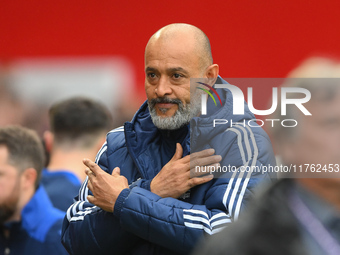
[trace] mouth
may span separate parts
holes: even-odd
[[[168,109],[175,105],[175,103],[158,103],[156,104],[157,108],[163,108]]]
[[[152,99],[148,102],[150,111],[154,110],[158,112],[158,114],[165,114],[170,111],[175,110],[176,110],[180,107],[182,103],[178,98],[172,99],[165,97],[161,98],[158,98]]]

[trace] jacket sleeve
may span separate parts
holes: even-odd
[[[244,178],[222,178],[213,181],[214,183],[206,194],[204,204],[192,204],[172,198],[163,198],[149,191],[139,187],[123,190],[117,199],[114,210],[114,214],[120,221],[122,228],[144,239],[177,252],[184,254],[188,254],[203,235],[211,235],[220,231],[235,219],[235,214],[240,206],[241,211],[244,205],[252,197],[254,183]]]
[[[70,254],[80,254],[84,255],[91,254],[112,254],[113,249],[114,247],[115,254],[124,254],[139,241],[138,237],[122,229],[118,218],[111,213],[107,212],[96,206],[88,202],[87,197],[91,192],[87,187],[87,177],[79,191],[79,193],[74,202],[69,208],[64,219],[62,230],[62,243]],[[104,171],[108,171],[107,166],[106,148],[106,142],[97,154],[96,162]],[[136,183],[130,184],[134,186],[141,186],[145,185],[145,181],[139,179]]]
[[[111,213],[109,213],[87,202],[82,201],[78,201],[71,206],[65,217],[62,230],[62,243],[70,254],[80,254],[84,255],[89,254],[112,254],[114,247],[115,254],[124,254],[139,240],[136,236],[127,232],[121,228],[120,224],[116,217]]]
[[[117,200],[114,210],[114,215],[120,219],[121,226],[126,230],[150,242],[180,253],[186,254],[191,251],[197,240],[202,237],[203,233],[212,234],[219,231],[226,224],[231,222],[231,218],[225,211],[209,208],[205,205],[196,205],[188,203],[172,198],[162,198],[155,194],[149,191],[139,187],[134,187],[136,188],[123,190]]]

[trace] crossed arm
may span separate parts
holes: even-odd
[[[195,166],[201,166],[218,164],[222,156],[214,155],[215,151],[210,149],[195,153],[182,158],[182,147],[177,143],[176,152],[172,158],[153,179],[150,185],[150,191],[134,185],[133,188],[129,188],[127,179],[119,173],[119,168],[115,168],[111,175],[103,170],[91,160],[85,159],[84,162],[89,181],[82,186],[88,187],[91,193],[87,193],[87,201],[81,200],[73,204],[68,210],[67,217],[64,221],[62,241],[70,254],[91,254],[96,253],[107,254],[114,247],[116,254],[123,254],[129,251],[143,239],[151,243],[182,253],[188,253],[203,233],[213,234],[226,224],[231,223],[231,217],[222,201],[223,195],[227,189],[226,184],[213,185],[206,195],[202,192],[202,200],[204,204],[196,205],[181,201],[177,198],[191,188],[211,181],[213,176],[209,175],[201,177],[207,173],[198,171]]]
[[[214,149],[208,149],[188,155],[182,158],[183,150],[179,142],[176,146],[176,151],[173,157],[152,180],[150,186],[151,192],[163,198],[170,197],[177,198],[193,187],[210,181],[214,178],[212,174],[206,175],[206,172],[196,171],[198,166],[215,165],[223,159],[218,155],[214,155]],[[88,177],[88,187],[91,191],[93,195],[89,195],[87,198],[89,202],[99,207],[108,212],[113,212],[116,200],[121,192],[125,189],[129,188],[128,182],[125,177],[120,175],[120,170],[118,167],[114,168],[111,175],[104,171],[95,163],[88,159],[84,159],[83,162],[86,167],[85,172]],[[204,178],[200,176],[205,175]]]

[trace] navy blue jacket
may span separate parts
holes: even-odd
[[[50,171],[45,168],[42,172],[41,183],[44,187],[54,207],[66,212],[71,204],[72,206],[74,197],[77,195],[79,190],[81,186],[81,182],[78,177],[69,171],[65,170],[55,171]]]
[[[62,221],[64,217],[64,213],[61,211],[53,207],[43,187],[41,185],[29,202],[23,209],[21,215],[21,222],[14,222],[6,223],[4,227],[9,230],[9,238],[5,238],[2,231],[0,237],[0,254],[27,255],[47,255],[58,255],[67,254],[67,252],[61,243],[61,231]]]
[[[108,134],[107,141],[97,155],[96,161],[102,169],[110,173],[116,166],[120,167],[122,173],[128,180],[130,188],[122,191],[117,200],[114,209],[114,213],[109,213],[89,203],[86,198],[89,193],[86,180],[83,184],[76,202],[68,209],[64,222],[62,237],[63,244],[71,254],[186,254],[190,252],[198,240],[205,234],[210,235],[218,232],[229,223],[236,219],[251,197],[255,187],[265,179],[271,179],[269,175],[258,172],[242,172],[226,173],[222,176],[202,185],[194,187],[178,199],[170,198],[162,198],[150,191],[150,182],[162,168],[174,155],[177,142],[181,143],[184,152],[182,156],[188,155],[190,151],[213,147],[218,155],[222,156],[221,166],[233,165],[237,168],[244,166],[256,166],[260,168],[264,165],[275,165],[275,160],[269,138],[261,127],[251,127],[238,124],[233,126],[223,125],[213,128],[212,119],[232,119],[236,122],[240,122],[245,119],[255,119],[246,106],[245,116],[234,116],[232,112],[232,95],[228,90],[220,89],[218,91],[224,103],[222,107],[209,107],[213,100],[208,100],[208,109],[216,109],[213,113],[204,117],[193,118],[191,124],[174,131],[162,131],[156,128],[152,122],[146,102],[141,106],[131,122],[125,123],[124,127],[117,128]]]

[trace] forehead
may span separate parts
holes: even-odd
[[[326,89],[322,91],[321,90],[316,92],[315,93],[311,92],[312,99],[307,103],[306,104],[306,108],[309,108],[312,115],[316,115],[316,116],[328,114],[340,114],[340,92],[339,88],[335,88],[333,89]]]
[[[0,145],[0,172],[8,174],[12,176],[17,176],[18,172],[16,167],[12,165],[9,161],[9,152],[6,146],[2,145]]]
[[[2,164],[7,163],[9,154],[7,147],[4,145],[0,145],[0,163]]]
[[[180,67],[184,69],[191,68],[198,68],[200,59],[195,42],[192,38],[188,39],[175,37],[170,39],[157,39],[152,41],[147,45],[145,53],[145,67],[162,68],[169,68]]]

